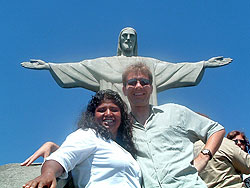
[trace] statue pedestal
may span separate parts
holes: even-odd
[[[14,163],[12,164],[8,164],[0,166],[0,182],[1,188],[21,188],[23,184],[24,184],[30,180],[34,179],[35,178],[41,174],[41,163],[37,163],[32,165],[28,167],[24,166],[20,166],[20,164],[18,163]],[[69,178],[65,180],[61,179],[58,179],[57,182],[57,188],[73,188],[73,184],[71,176],[69,176]]]

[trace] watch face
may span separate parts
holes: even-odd
[[[205,149],[200,152],[203,153],[205,155],[209,155],[211,161],[212,157],[213,157],[211,152],[209,151],[211,150]]]
[[[208,155],[210,151],[206,149],[205,149],[201,152],[204,154]]]

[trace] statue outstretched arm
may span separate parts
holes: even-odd
[[[208,60],[204,62],[204,67],[207,68],[213,68],[222,66],[230,64],[233,60],[234,59],[229,58],[225,58],[222,56],[217,56],[219,57],[215,57],[211,58]]]
[[[194,63],[184,62],[186,63],[175,63],[161,62],[163,61],[156,63],[155,72],[155,78],[157,90],[157,92],[160,92],[168,89],[175,88],[193,86],[198,85],[203,76],[204,70],[204,61],[202,61]]]
[[[46,61],[41,60],[31,59],[30,62],[22,62],[21,65],[22,66],[25,68],[33,69],[42,70],[49,70],[50,68],[49,63],[44,62]]]
[[[100,85],[99,80],[99,78],[97,74],[95,74],[96,70],[97,70],[96,65],[100,61],[93,59],[95,60],[88,60],[79,62],[71,63],[48,63],[42,60],[32,59],[31,58],[30,62],[25,62],[21,63],[21,67],[22,66],[29,69],[42,70],[49,70],[52,76],[59,86],[65,88],[69,88],[80,87],[88,89],[93,91],[97,91],[98,90]]]
[[[205,68],[214,68],[230,64],[233,60],[230,58],[225,58],[221,56],[217,57],[214,57],[206,61],[202,61],[194,63],[185,62],[183,63],[171,63],[162,61],[158,61],[155,67],[155,77],[157,89],[157,92],[160,92],[166,90],[166,89],[183,87],[192,86],[198,85],[202,78],[204,73]]]

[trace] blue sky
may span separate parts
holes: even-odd
[[[160,104],[172,102],[184,105],[196,111],[206,114],[223,125],[227,132],[237,129],[245,132],[249,139],[250,114],[249,110],[250,102],[249,97],[250,89],[249,85],[250,53],[250,0],[237,1],[233,0],[221,1],[212,0],[208,1],[189,1],[185,0],[175,1],[164,0],[158,1],[129,0],[125,1],[99,1],[95,0],[87,1],[74,0],[70,1],[54,0],[33,1],[29,0],[19,1],[0,1],[1,40],[0,49],[1,80],[0,105],[0,140],[1,146],[0,165],[22,162],[46,141],[52,141],[61,144],[67,135],[75,129],[78,118],[93,93],[82,88],[68,89],[60,88],[53,79],[48,71],[38,71],[25,69],[20,66],[21,62],[31,59],[41,59],[48,62],[73,62],[100,57],[116,55],[117,41],[120,30],[127,26],[135,27],[138,34],[138,52],[140,56],[152,57],[169,62],[195,62],[217,56],[230,57],[234,59],[233,63],[224,67],[213,69],[207,69],[201,83],[195,87],[168,90],[159,94],[158,99]]]

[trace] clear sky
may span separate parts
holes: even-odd
[[[36,1],[32,0],[14,1],[0,1],[0,20],[1,24],[0,35],[0,59],[1,71],[0,78],[1,82],[0,103],[0,151],[0,165],[22,162],[45,142],[53,141],[60,145],[67,135],[75,129],[78,118],[93,93],[82,88],[64,89],[58,86],[48,71],[39,71],[22,68],[19,63],[33,59],[41,59],[47,62],[73,62],[100,57],[116,55],[118,35],[121,29],[127,26],[135,27],[138,34],[138,55],[151,57],[170,62],[196,62],[216,56],[230,57],[234,59],[233,63],[227,66],[206,70],[202,81],[198,86],[164,91],[158,95],[159,103],[162,104],[172,102],[184,105],[194,110],[205,114],[224,125],[227,132],[237,129],[243,131],[250,137],[249,127],[250,123],[249,98],[250,70],[250,0],[237,1],[233,0],[221,1],[216,0],[204,1],[170,0],[152,1],[135,0],[119,1],[115,0],[101,1],[93,0],[89,1],[75,0],[70,1],[56,0],[50,0]]]

